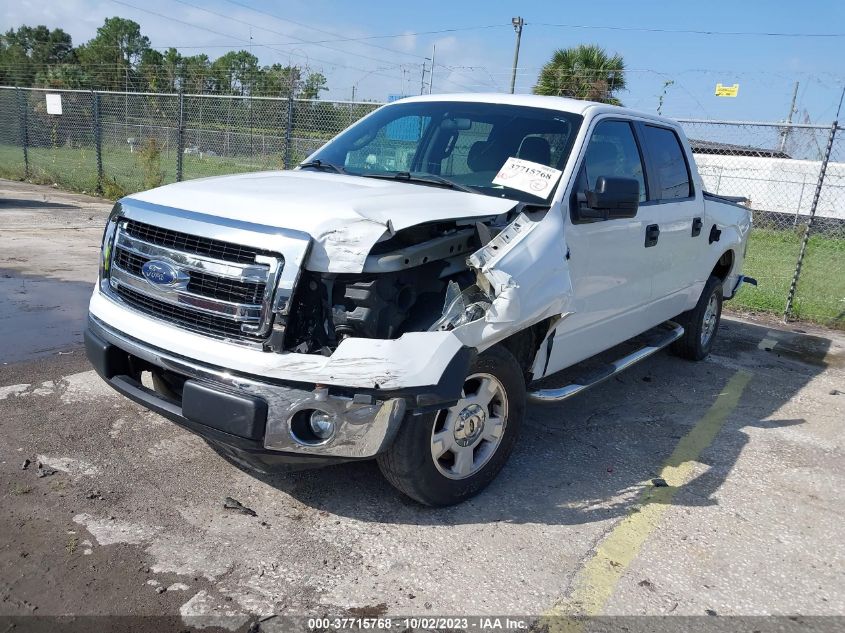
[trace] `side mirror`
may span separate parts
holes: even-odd
[[[586,191],[583,198],[579,202],[578,214],[581,219],[594,219],[603,220],[610,219],[631,218],[635,217],[638,209],[640,193],[639,183],[636,179],[599,176],[597,180],[595,189]]]

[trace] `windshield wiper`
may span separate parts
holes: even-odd
[[[346,174],[348,173],[345,168],[332,163],[327,162],[320,159],[315,159],[315,160],[304,162],[297,166],[300,168],[307,168],[328,169],[340,174]]]
[[[367,177],[388,179],[401,180],[413,182],[425,183],[449,188],[473,194],[478,194],[478,192],[472,188],[461,184],[441,176],[427,173],[415,175],[407,171],[402,171],[393,173],[363,173],[362,176]]]

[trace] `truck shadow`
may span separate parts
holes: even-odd
[[[261,476],[262,480],[315,509],[365,521],[407,524],[448,525],[500,522],[574,525],[610,519],[626,515],[644,503],[668,502],[682,506],[718,505],[718,491],[732,471],[754,428],[772,432],[805,423],[803,419],[781,418],[777,411],[829,365],[842,366],[845,358],[828,354],[831,342],[826,338],[783,331],[726,319],[710,359],[694,364],[662,352],[606,383],[562,404],[529,406],[520,439],[504,471],[482,494],[458,506],[439,509],[424,507],[404,497],[382,479],[374,462],[356,463],[279,476]],[[720,431],[695,460],[692,479],[671,494],[650,495],[652,484],[680,441],[708,411],[727,383],[740,370],[753,374],[735,409],[729,412]],[[770,349],[760,342],[767,338],[778,341]]]
[[[79,205],[70,203],[58,202],[51,202],[43,200],[20,199],[10,198],[0,198],[0,208],[6,207],[16,209],[78,209]]]

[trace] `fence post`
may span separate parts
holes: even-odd
[[[784,322],[788,322],[791,313],[797,285],[800,275],[808,241],[815,216],[824,181],[831,152],[838,125],[838,121],[834,121],[831,127],[815,190],[798,257],[793,277],[791,283],[783,316]]]
[[[294,102],[292,92],[288,96],[287,121],[285,135],[285,144],[284,167],[286,169],[291,169],[292,153],[291,148],[293,125],[293,106]]]
[[[178,118],[177,141],[176,174],[176,181],[181,182],[183,178],[184,133],[184,95],[180,87],[178,98]]]
[[[103,191],[103,177],[102,144],[102,134],[100,116],[100,105],[99,94],[92,90],[93,102],[93,129],[95,148],[97,172],[97,183],[95,191],[98,195],[102,195]]]
[[[26,98],[20,88],[16,88],[19,105],[19,116],[21,132],[21,142],[23,151],[24,163],[24,179],[29,178],[30,174],[28,152],[28,131]]]

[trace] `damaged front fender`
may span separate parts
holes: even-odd
[[[547,212],[520,213],[514,221],[468,259],[468,264],[476,273],[477,282],[475,288],[482,290],[489,299],[489,307],[476,319],[456,325],[452,332],[465,345],[482,350],[544,319],[567,313],[573,293],[563,234],[563,225],[561,215],[552,210]]]

